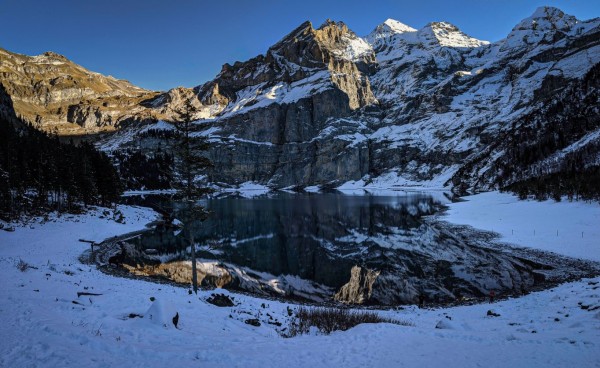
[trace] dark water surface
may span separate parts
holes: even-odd
[[[413,303],[421,293],[429,300],[450,301],[460,297],[483,296],[491,290],[519,292],[533,286],[539,277],[536,264],[505,253],[471,244],[425,218],[440,211],[449,200],[439,193],[433,195],[413,193],[396,196],[351,196],[340,194],[281,194],[252,198],[229,197],[208,200],[202,203],[211,213],[208,219],[194,227],[197,257],[201,262],[201,278],[205,286],[219,286],[265,294],[320,300],[332,299],[351,303],[386,304]],[[159,259],[164,263],[188,260],[190,249],[177,229],[159,226],[134,243],[136,248],[151,259]],[[169,208],[178,205],[163,197],[128,198],[131,203]],[[168,270],[163,276],[168,277],[178,271]]]

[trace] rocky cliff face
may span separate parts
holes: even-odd
[[[508,136],[525,145],[521,122],[526,117],[544,122],[543,109],[565,90],[576,91],[589,71],[600,62],[600,20],[580,21],[554,8],[544,7],[519,23],[505,39],[492,44],[468,36],[453,25],[443,22],[431,23],[419,30],[389,19],[362,40],[340,23],[328,22],[318,29],[305,22],[262,55],[243,63],[226,64],[216,79],[193,90],[199,134],[206,136],[214,145],[209,154],[217,168],[209,175],[213,181],[234,184],[251,181],[274,187],[317,185],[336,186],[344,183],[347,188],[378,186],[458,186],[464,189],[486,189],[499,187],[501,172],[486,170],[488,161],[497,159],[501,152],[488,150],[498,136]],[[152,101],[153,107],[167,114],[183,101],[171,91]],[[583,134],[570,136],[561,149],[598,130],[594,126]],[[479,170],[465,174],[465,164],[475,161]],[[117,135],[107,147],[127,140]],[[586,114],[595,114],[593,108],[582,108]],[[593,99],[586,99],[585,106],[593,106]]]
[[[350,31],[345,24],[328,21],[317,30],[307,21],[269,49],[267,53],[245,62],[238,62],[233,65],[225,64],[217,77],[212,81],[191,90],[181,89],[168,91],[146,104],[164,114],[173,114],[176,118],[187,99],[193,103],[195,118],[200,119],[198,126],[199,134],[207,136],[213,145],[208,155],[217,168],[209,175],[214,182],[236,183],[255,181],[276,186],[305,185],[312,182],[347,180],[365,175],[368,171],[368,153],[364,147],[349,148],[343,140],[329,139],[333,134],[346,130],[353,133],[356,123],[350,120],[347,128],[338,122],[332,127],[332,119],[349,116],[369,106],[377,105],[368,77],[376,68],[375,55],[370,45]],[[114,141],[130,135],[124,132],[107,142],[112,148]]]
[[[213,146],[208,153],[216,168],[208,175],[213,182],[236,184],[251,181],[274,187],[319,185],[358,188],[374,186],[448,186],[474,190],[496,188],[503,182],[501,164],[490,163],[509,159],[504,148],[490,148],[498,137],[509,137],[515,146],[527,144],[529,120],[546,127],[547,105],[569,102],[568,93],[580,95],[586,77],[600,62],[600,19],[581,21],[555,8],[543,7],[516,25],[506,38],[492,44],[468,36],[453,25],[442,22],[431,23],[418,30],[389,19],[364,38],[356,36],[345,24],[328,21],[316,30],[306,21],[263,54],[248,61],[225,65],[214,80],[192,89],[178,88],[159,94],[139,90],[124,82],[99,76],[52,54],[30,58],[2,51],[2,83],[14,102],[16,112],[43,127],[68,126],[78,131],[119,130],[99,144],[107,151],[138,147],[151,153],[158,144],[169,147],[155,132],[173,128],[166,121],[178,121],[185,106],[191,104],[199,135],[206,136]],[[570,146],[578,152],[598,143],[597,125],[570,134],[527,165],[541,165],[552,157],[561,162],[560,151]],[[593,82],[580,108],[584,121],[595,121],[597,87]],[[535,174],[522,168],[513,177],[525,178]]]

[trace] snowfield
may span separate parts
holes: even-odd
[[[443,219],[453,223],[470,225],[475,228],[497,232],[501,237],[501,241],[511,244],[544,250],[572,257],[592,260],[600,262],[600,205],[581,201],[569,202],[564,198],[562,203],[551,200],[540,202],[532,200],[520,201],[515,195],[496,192],[489,192],[467,197],[465,201],[452,204]]]
[[[90,246],[77,239],[97,240],[141,229],[157,215],[149,209],[119,205],[126,224],[115,223],[113,212],[100,209],[86,215],[51,217],[45,224],[38,221],[16,227],[14,232],[0,231],[0,274],[3,296],[0,300],[0,367],[109,367],[118,366],[149,367],[181,366],[222,367],[417,367],[589,367],[600,366],[600,277],[565,284],[552,289],[494,303],[438,309],[419,309],[413,306],[378,312],[385,316],[409,322],[414,325],[367,324],[327,336],[315,334],[283,339],[278,333],[289,320],[287,309],[297,305],[227,292],[203,290],[191,296],[185,288],[111,276],[79,261],[79,257]],[[451,204],[446,220],[500,232],[504,241],[600,261],[598,228],[600,208],[597,204],[518,201],[510,194],[488,193],[466,198],[467,202]],[[205,301],[214,292],[229,294],[238,305],[220,308]],[[542,224],[551,227],[560,225],[558,239],[542,232]],[[583,240],[560,237],[562,232],[584,231]],[[533,243],[525,232],[533,225],[540,234]],[[258,328],[244,322],[254,317],[262,323]],[[178,313],[178,329],[173,326],[172,319]],[[78,292],[101,294],[78,296]],[[268,321],[284,323],[280,328]]]

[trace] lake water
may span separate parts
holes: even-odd
[[[449,200],[444,195],[411,193],[395,196],[352,196],[341,194],[292,194],[283,193],[255,198],[228,197],[208,200],[202,204],[212,213],[206,221],[195,223],[194,230],[197,257],[199,261],[199,278],[204,286],[217,286],[262,294],[319,301],[335,300],[348,303],[389,305],[412,303],[422,294],[429,301],[447,302],[463,297],[479,297],[487,295],[488,291],[519,293],[533,287],[539,278],[536,264],[471,242],[426,217],[438,213]],[[164,277],[185,283],[191,276],[189,265],[190,249],[178,229],[160,226],[133,242],[138,256],[129,269],[140,274]],[[178,205],[161,198],[129,199],[139,203],[167,206]]]

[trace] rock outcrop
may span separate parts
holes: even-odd
[[[340,288],[340,289],[334,296],[335,300],[347,303],[356,304],[363,304],[368,303],[371,299],[373,291],[373,285],[376,281],[381,271],[376,271],[354,266],[351,270],[351,274],[349,282]]]

